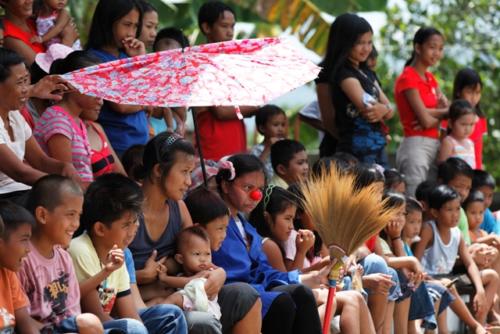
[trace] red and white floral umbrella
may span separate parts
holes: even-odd
[[[316,78],[320,69],[305,57],[288,42],[279,38],[263,38],[242,40],[202,45],[166,51],[113,61],[86,68],[63,76],[82,93],[103,98],[117,103],[126,104],[175,107],[247,105],[262,105],[275,98]]]

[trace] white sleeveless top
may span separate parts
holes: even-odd
[[[476,169],[476,159],[474,143],[468,138],[463,140],[459,142],[451,136],[447,136],[453,145],[453,150],[451,156],[459,158],[467,162],[472,169]]]
[[[433,231],[433,242],[432,246],[426,249],[421,262],[424,269],[429,275],[449,274],[452,270],[457,258],[461,235],[457,226],[450,229],[451,237],[448,244],[444,244],[440,237],[435,221],[428,221]]]

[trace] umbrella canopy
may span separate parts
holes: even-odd
[[[108,62],[76,71],[62,76],[83,93],[122,104],[174,107],[179,106],[219,106],[242,105],[262,105],[275,98],[316,78],[320,69],[293,47],[290,42],[279,38],[263,38],[242,40],[200,45],[183,49],[171,50]]]

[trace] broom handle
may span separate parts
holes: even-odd
[[[333,305],[336,289],[336,280],[329,280],[329,289],[326,307],[323,326],[323,334],[329,334],[330,332],[330,326],[332,318],[333,312]]]

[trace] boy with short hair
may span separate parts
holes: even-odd
[[[438,180],[443,184],[447,185],[456,191],[460,196],[460,203],[463,203],[467,198],[472,186],[472,181],[474,173],[473,169],[462,159],[455,157],[450,157],[438,166]],[[460,218],[458,227],[467,245],[471,245],[467,217],[463,208],[460,206]]]
[[[295,140],[287,139],[279,140],[271,146],[271,162],[275,175],[270,183],[286,189],[291,185],[307,179],[309,175],[309,169],[308,156],[304,145]]]
[[[488,233],[493,233],[500,236],[500,225],[499,223],[489,208],[493,201],[493,197],[496,185],[495,179],[492,175],[485,171],[481,170],[474,170],[474,172],[472,184],[472,188],[478,190],[483,193],[484,197],[485,209],[483,221],[479,228],[484,230]]]
[[[69,251],[73,259],[82,294],[82,308],[97,315],[103,321],[112,320],[110,313],[121,318],[131,318],[136,320],[134,324],[127,323],[126,332],[160,334],[187,333],[187,326],[182,312],[178,307],[171,305],[158,305],[144,309],[144,304],[138,306],[131,294],[130,279],[124,260],[124,250],[135,236],[137,229],[137,218],[141,211],[143,199],[143,194],[137,183],[120,174],[106,174],[96,179],[89,187],[85,195],[81,221],[86,231],[80,236],[72,240]]]
[[[25,209],[8,201],[1,200],[0,203],[0,333],[12,333],[16,331],[20,333],[38,333],[39,331],[35,323],[30,316],[29,311],[29,302],[21,287],[20,283],[15,272],[18,270],[24,257],[28,254],[29,250],[28,243],[30,239],[32,226],[34,225],[34,220],[30,213]]]
[[[79,185],[70,179],[59,175],[49,175],[43,177],[36,182],[29,194],[27,206],[35,218],[36,223],[31,240],[28,245],[30,251],[21,265],[18,275],[22,286],[30,301],[30,309],[31,317],[36,320],[43,333],[71,333],[92,334],[103,333],[103,327],[99,319],[93,314],[81,314],[80,303],[80,292],[70,255],[63,249],[68,246],[73,234],[79,226],[79,221],[83,200],[83,194]]]

